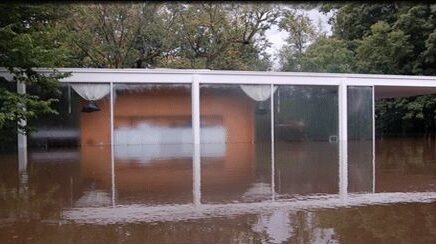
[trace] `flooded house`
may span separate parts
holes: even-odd
[[[59,101],[56,105],[60,115],[43,117],[30,122],[39,130],[28,136],[18,135],[18,146],[22,149],[29,148],[29,153],[21,156],[24,165],[28,161],[41,163],[80,162],[70,183],[72,190],[72,206],[102,206],[133,203],[159,206],[163,204],[198,204],[252,203],[275,200],[298,199],[302,196],[316,197],[322,195],[337,197],[355,193],[373,193],[393,189],[395,177],[378,177],[375,165],[375,153],[374,106],[377,99],[382,98],[436,93],[436,77],[380,75],[233,71],[155,69],[77,69],[59,68],[60,72],[71,72],[70,76],[61,80]],[[18,90],[25,93],[26,87],[18,83]]]
[[[209,200],[228,198],[240,201],[253,201],[259,198],[271,198],[271,192],[284,198],[299,194],[329,193],[371,191],[375,190],[374,169],[374,102],[377,98],[435,93],[435,77],[381,75],[230,71],[158,69],[147,70],[129,69],[59,69],[59,71],[71,72],[71,76],[62,80],[60,102],[56,105],[61,116],[46,117],[33,122],[39,130],[28,138],[29,147],[57,149],[66,146],[79,149],[83,168],[93,172],[109,165],[103,162],[116,161],[114,165],[120,172],[117,176],[117,184],[130,192],[137,188],[140,195],[144,195],[143,185],[151,192],[167,190],[180,193],[187,202],[192,196],[193,180],[191,176],[198,166],[192,163],[197,156],[201,162],[200,176],[202,184],[203,199],[208,199],[208,188],[212,193]],[[340,175],[360,175],[343,182],[336,176],[339,170]],[[97,179],[107,185],[112,178]],[[195,155],[195,145],[199,145],[198,155]],[[143,177],[150,174],[156,177]]]

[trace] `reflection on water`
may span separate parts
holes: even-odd
[[[338,187],[339,183],[338,170],[339,165],[338,148],[338,143],[320,142],[293,142],[289,143],[282,143],[276,144],[275,157],[276,170],[275,179],[276,190],[280,198],[289,198],[295,195],[326,194],[338,194],[339,190]]]
[[[418,138],[413,138],[409,139],[385,139],[376,142],[376,152],[381,152],[376,155],[375,183],[375,188],[376,192],[393,192],[436,191],[436,146],[435,141],[429,140],[425,140]]]
[[[349,154],[348,179],[339,179],[338,144],[326,142],[300,142],[278,143],[273,156],[269,144],[236,143],[214,148],[212,144],[201,146],[198,162],[192,154],[193,147],[172,145],[167,147],[151,148],[127,146],[115,147],[113,159],[110,147],[83,147],[77,150],[39,151],[29,151],[27,168],[21,171],[16,155],[1,155],[0,170],[0,242],[105,242],[112,243],[127,242],[172,243],[244,243],[257,242],[280,243],[285,242],[308,243],[395,242],[432,242],[436,240],[436,164],[435,142],[405,138],[399,139],[385,139],[376,142],[376,158],[373,162],[369,142],[349,142]],[[348,180],[348,199],[338,198],[339,186],[341,180]],[[272,200],[274,192],[278,198]],[[198,167],[200,174],[194,173]]]
[[[355,140],[348,142],[348,191],[355,193],[357,192],[362,193],[366,193],[373,192],[374,182],[374,177],[373,175],[374,171],[373,142],[372,140]],[[384,153],[384,149],[379,151],[382,155]]]
[[[262,200],[271,199],[271,161],[270,157],[271,153],[268,153],[268,145],[256,145],[244,143],[226,144],[226,153],[224,157],[207,157],[203,152],[204,145],[201,148],[201,197],[203,203],[218,203],[241,202],[250,202]],[[256,157],[256,149],[262,153],[263,157]]]

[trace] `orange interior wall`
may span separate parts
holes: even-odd
[[[200,106],[201,122],[210,118],[218,116],[222,118],[222,123],[227,131],[226,143],[249,143],[254,142],[254,104],[246,95],[232,94],[225,95],[221,94],[209,94],[206,92],[202,92],[200,98]]]
[[[91,146],[102,145],[109,145],[111,140],[110,131],[110,102],[107,97],[97,101],[97,105],[101,110],[101,111],[89,113],[80,113],[81,143],[81,145]],[[82,100],[81,105],[86,105],[87,101]]]
[[[133,126],[140,121],[151,121],[156,124],[168,126],[191,123],[191,99],[190,90],[182,89],[154,89],[137,92],[123,92],[117,93],[114,105],[114,127],[123,126]],[[254,142],[254,104],[250,99],[242,94],[215,94],[202,91],[200,99],[201,123],[215,122],[223,125],[227,131],[227,143]],[[107,98],[96,102],[102,111],[90,113],[81,113],[81,145],[105,145],[110,144],[110,106]]]
[[[155,124],[170,126],[176,123],[191,122],[191,106],[190,91],[183,89],[167,89],[153,90],[155,89],[138,92],[126,92],[118,93],[116,99],[114,106],[114,127],[116,128],[120,126],[135,126],[135,124],[141,121],[153,122]]]

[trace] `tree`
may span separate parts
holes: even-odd
[[[279,28],[288,32],[289,36],[286,40],[286,44],[280,52],[279,56],[282,70],[287,71],[301,71],[301,58],[306,48],[310,43],[316,39],[318,32],[315,26],[307,15],[303,12],[299,12],[294,9],[288,9],[283,12],[282,18],[279,24]]]
[[[301,71],[316,72],[343,73],[348,73],[352,72],[353,62],[353,52],[347,49],[346,43],[342,40],[334,38],[320,37],[315,42],[310,45],[304,53],[301,58]]]
[[[170,11],[166,5],[154,3],[125,3],[121,4],[88,4],[74,5],[71,10],[72,14],[71,17],[65,20],[65,25],[68,31],[71,35],[69,41],[71,49],[76,50],[76,66],[117,68],[134,67],[139,68],[150,67],[158,65],[158,58],[173,51],[176,45],[176,40],[173,27],[175,19],[176,12]]]
[[[409,42],[412,46],[413,50],[408,58],[407,69],[407,73],[423,75],[436,75],[436,62],[434,52],[432,49],[432,44],[435,44],[434,34],[436,30],[436,4],[418,4],[403,10],[400,12],[396,21],[393,25],[393,29],[397,29],[402,31],[409,36]]]
[[[357,72],[368,73],[397,74],[405,74],[407,70],[403,70],[404,64],[412,52],[412,46],[408,43],[409,36],[405,35],[403,31],[399,30],[394,30],[385,22],[381,21],[371,26],[371,33],[362,39],[359,46],[356,51],[356,65],[355,69]]]
[[[134,61],[132,56],[134,51],[133,47],[139,28],[138,21],[132,21],[140,18],[140,10],[136,5],[130,4],[125,5],[119,4],[108,5],[96,4],[90,4],[88,5],[77,5],[73,6],[72,17],[65,20],[66,27],[71,34],[70,43],[71,48],[77,50],[76,54],[77,65],[88,67],[96,67],[119,68],[124,67],[127,65],[132,65]]]
[[[383,21],[389,24],[393,24],[396,19],[396,15],[398,10],[398,4],[388,4],[384,3],[378,4],[350,3],[344,4],[324,4],[321,10],[322,12],[336,11],[334,16],[329,21],[333,29],[333,36],[346,41],[351,41],[361,39],[371,31],[370,27],[374,24],[380,21]]]
[[[268,57],[264,50],[268,44],[264,33],[275,21],[279,14],[277,8],[264,4],[227,4],[201,3],[197,4],[167,3],[163,4],[151,3],[142,3],[138,4],[88,4],[75,6],[72,17],[65,22],[69,30],[74,33],[70,39],[71,47],[77,50],[76,65],[80,66],[101,67],[133,67],[137,68],[152,67],[187,68],[230,69],[265,69],[269,66]]]
[[[436,5],[432,4],[400,2],[392,4],[388,3],[372,4],[350,3],[343,4],[337,3],[323,5],[323,11],[334,11],[334,15],[330,21],[333,25],[333,36],[346,42],[349,50],[355,52],[355,64],[353,68],[353,72],[394,74],[436,75],[436,26],[435,22],[436,16]],[[376,105],[377,131],[387,135],[410,133],[418,133],[427,135],[435,133],[435,117],[434,94],[416,97],[404,98],[396,98],[379,100]]]
[[[279,12],[277,8],[270,5],[262,4],[191,4],[193,5],[182,6],[179,16],[180,21],[178,22],[180,46],[179,59],[186,60],[191,68],[228,69],[253,69],[260,64],[265,62],[266,55],[263,51],[268,44],[265,37],[265,31],[271,27],[275,22],[278,16]]]
[[[373,72],[386,72],[396,74],[408,74],[431,75],[436,74],[436,58],[434,48],[435,39],[433,34],[436,27],[435,21],[436,17],[436,4],[414,4],[405,2],[392,3],[368,4],[357,3],[335,4],[325,4],[322,8],[323,12],[335,11],[334,16],[329,20],[333,25],[333,36],[346,41],[349,49],[355,52],[363,43],[367,49],[372,48],[365,42],[370,41],[374,45],[380,44],[387,45],[387,42],[375,43],[373,28],[378,28],[377,36],[381,36],[382,28],[386,32],[390,33],[388,38],[393,38],[393,41],[402,42],[397,44],[404,45],[409,52],[406,61],[401,54],[391,54],[389,58],[394,60],[389,61],[391,63],[395,63],[394,67],[382,70],[376,70]],[[381,57],[376,57],[377,52],[373,52],[375,56],[372,58],[377,58],[379,62],[387,62],[388,52],[379,49]],[[369,68],[366,67],[357,72],[363,72]],[[395,34],[399,38],[404,40],[396,40]],[[397,51],[401,51],[401,47],[397,47]],[[371,34],[372,38],[368,38]],[[394,48],[392,44],[390,48]],[[378,47],[374,46],[374,50]],[[373,26],[378,23],[376,27]]]
[[[297,51],[297,53],[302,54],[307,45],[316,38],[317,34],[317,30],[308,16],[308,15],[303,12],[298,12],[294,9],[289,9],[285,11],[284,10],[282,18],[279,24],[279,28],[288,32],[289,36],[286,41],[291,47]]]
[[[12,83],[4,77],[0,77],[0,131],[2,141],[13,140],[15,132],[26,133],[30,131],[31,127],[16,123],[20,121],[35,118],[45,113],[55,113],[51,106],[54,101],[53,97],[56,97],[58,80],[66,75],[54,71],[46,77],[34,71],[34,67],[53,67],[62,65],[68,59],[68,51],[62,44],[63,32],[57,29],[57,21],[61,16],[62,9],[58,6],[52,5],[33,5],[1,4],[0,9],[0,67],[6,67],[14,76]],[[21,82],[29,85],[29,92],[25,95],[17,94],[15,86],[16,82]]]

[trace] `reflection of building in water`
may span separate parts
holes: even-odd
[[[123,146],[115,147],[115,182],[117,201],[124,203],[132,202],[153,204],[168,203],[192,203],[193,180],[192,157],[186,152],[192,149],[183,149],[186,145],[168,145],[168,149],[161,145],[159,150],[155,149],[143,154],[138,153],[142,146],[132,152],[133,146]],[[205,154],[201,158],[201,203],[251,202],[270,199],[271,190],[270,186],[271,173],[268,158],[263,158],[257,153],[265,149],[256,144],[256,153],[253,153],[251,144],[235,144],[231,147],[222,149],[223,144],[209,144],[209,148],[215,145],[218,149],[202,149]],[[41,151],[29,152],[29,159],[33,168],[45,173],[39,180],[53,181],[52,175],[63,176],[55,180],[65,187],[64,194],[69,195],[71,184],[74,191],[74,199],[85,198],[87,204],[82,204],[84,200],[79,201],[83,206],[88,205],[93,201],[103,204],[102,196],[110,197],[112,191],[111,158],[110,147],[82,147],[79,151],[73,150]],[[385,148],[377,153],[376,192],[432,191],[435,185],[433,163],[435,159],[433,152],[435,145],[416,139],[404,140],[406,139],[388,140],[378,141],[376,146]],[[320,165],[316,163],[322,159],[325,163],[329,157],[334,158],[333,149],[329,149],[322,155],[312,153],[313,147],[320,148],[320,146],[296,143],[286,151],[282,150],[283,158],[276,157],[276,190],[282,198],[293,198],[292,194],[305,195],[320,193],[337,193],[332,190],[337,189],[337,163]],[[350,170],[348,180],[354,184],[361,182],[363,186],[368,186],[372,180],[372,172],[367,167],[360,170]],[[359,153],[353,158],[360,158]],[[126,148],[127,152],[123,152],[122,148]],[[161,157],[158,152],[164,152]],[[326,143],[332,147],[335,145]],[[280,150],[280,144],[276,148]]]
[[[270,214],[260,214],[256,223],[252,226],[252,230],[259,233],[266,233],[269,240],[264,240],[273,243],[281,243],[287,240],[294,234],[292,229],[291,222],[288,211],[281,210],[277,210]]]
[[[372,192],[373,190],[373,153],[373,142],[369,140],[364,140],[360,141],[354,140],[348,142],[348,174],[349,184],[348,188],[349,192]]]
[[[154,148],[151,153],[139,153],[140,149],[147,146],[115,146],[115,168],[114,173],[117,203],[145,203],[150,204],[173,203],[187,203],[192,202],[193,175],[192,170],[192,154],[186,154],[184,149],[186,145],[181,144],[177,145],[160,145],[160,150]],[[266,196],[257,194],[245,194],[255,182],[254,166],[252,144],[242,144],[223,150],[222,146],[226,144],[211,144],[202,146],[202,173],[201,188],[204,202],[241,200],[242,196],[252,201]],[[83,147],[81,151],[82,172],[83,178],[95,182],[101,189],[111,185],[111,165],[109,147]],[[155,153],[161,151],[162,155]]]
[[[307,195],[320,193],[329,194],[333,194],[338,193],[338,186],[339,182],[338,171],[338,146],[336,143],[322,142],[291,142],[276,144],[275,155],[276,172],[275,176],[276,188],[277,193],[281,194],[281,198],[288,198],[294,195]]]
[[[130,202],[156,204],[165,203],[187,203],[192,202],[193,180],[193,161],[192,154],[186,152],[191,150],[188,145],[180,144],[178,145],[120,146],[114,147],[114,175],[117,203],[124,203]],[[206,144],[201,147],[201,176],[200,185],[202,203],[249,202],[271,199],[271,178],[270,161],[256,155],[253,149],[264,150],[249,143],[238,143],[234,144]],[[289,148],[298,148],[298,158],[291,158],[296,155],[288,149],[281,150],[282,157],[276,157],[276,192],[282,194],[281,198],[288,198],[294,195],[334,194],[338,192],[337,160],[337,146],[328,144],[327,149],[316,154],[312,153],[314,147],[321,148],[318,144],[305,144],[298,146],[299,141]],[[83,178],[94,182],[103,189],[107,189],[111,184],[110,147],[82,147],[81,152]],[[324,163],[320,166],[318,162],[322,159]]]
[[[303,211],[296,212],[280,209],[267,214],[260,214],[256,223],[252,226],[252,230],[258,233],[265,233],[268,239],[263,241],[270,243],[282,243],[286,242],[299,243],[338,243],[335,239],[335,233],[333,228],[323,228],[319,226],[317,217],[314,213]]]

